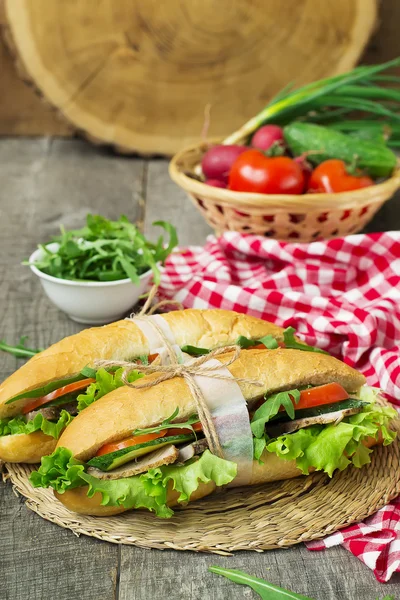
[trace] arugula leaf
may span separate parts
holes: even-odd
[[[133,435],[142,435],[150,433],[156,433],[170,427],[172,424],[174,429],[190,429],[197,438],[196,433],[193,428],[193,424],[199,422],[199,418],[197,414],[190,416],[188,420],[182,423],[174,423],[173,420],[178,416],[179,412],[179,408],[177,407],[170,417],[166,418],[161,424],[153,427],[142,429],[137,429],[133,431]]]
[[[283,331],[285,348],[295,349],[326,354],[330,354],[323,350],[316,347],[310,346],[304,343],[300,343],[295,340],[295,329],[292,327],[288,327]]]
[[[18,358],[29,358],[36,355],[44,349],[34,349],[26,347],[25,343],[29,336],[22,336],[18,344],[14,346],[7,344],[4,340],[0,340],[0,350],[11,354]]]
[[[264,600],[279,600],[283,599],[302,600],[313,600],[310,598],[290,591],[272,584],[262,579],[257,578],[239,570],[227,569],[216,566],[212,566],[208,569],[213,573],[224,576],[235,583],[248,586],[252,589]]]
[[[300,398],[300,390],[294,388],[293,390],[276,393],[268,397],[264,403],[257,409],[253,416],[251,423],[251,427],[253,434],[256,438],[261,438],[264,434],[265,425],[268,423],[271,418],[278,414],[281,407],[285,409],[290,418],[294,420],[295,414],[295,410],[293,402],[297,404]]]
[[[52,455],[42,458],[41,465],[37,471],[32,472],[30,479],[33,487],[50,487],[60,493],[85,485],[89,486],[87,495],[91,497],[99,491],[102,495],[102,505],[113,506],[123,506],[127,509],[134,508],[146,508],[155,512],[158,517],[167,518],[173,516],[173,512],[166,504],[167,490],[171,481],[172,487],[180,493],[178,502],[183,502],[189,500],[191,495],[198,487],[200,482],[207,482],[214,481],[218,487],[229,483],[235,478],[237,471],[237,465],[213,455],[207,450],[196,460],[190,461],[181,466],[172,465],[151,470],[144,474],[132,477],[115,480],[101,480],[86,473],[84,464],[72,457],[72,453],[68,449],[60,447],[55,450]]]
[[[43,417],[41,413],[39,413],[31,420],[27,422],[23,417],[19,417],[3,419],[0,420],[0,436],[19,434],[29,434],[37,431],[41,431],[46,434],[58,440],[63,429],[74,419],[67,411],[62,410],[59,418],[57,422],[50,421]]]
[[[88,406],[102,397],[120,387],[125,385],[122,379],[124,368],[117,369],[115,372],[109,372],[103,368],[97,370],[95,375],[96,381],[90,384],[87,388],[84,393],[78,395],[77,399],[79,412],[88,407]],[[143,374],[133,370],[129,375],[128,379],[131,383],[144,376]]]
[[[86,218],[86,226],[80,229],[67,231],[61,226],[61,235],[53,238],[52,242],[57,242],[58,246],[56,251],[50,250],[49,244],[39,246],[43,252],[43,257],[34,263],[36,267],[45,273],[58,278],[70,280],[113,281],[128,278],[135,284],[139,284],[139,276],[152,269],[155,283],[160,283],[160,271],[157,263],[163,263],[178,242],[176,231],[172,225],[163,221],[154,222],[153,225],[162,227],[169,236],[169,243],[165,245],[163,236],[154,244],[147,240],[134,224],[130,223],[126,216],[122,215],[117,221],[112,221],[102,216],[88,214]],[[25,260],[23,264],[30,264]]]

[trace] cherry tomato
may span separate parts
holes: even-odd
[[[346,166],[343,160],[334,159],[330,159],[317,166],[311,175],[308,186],[309,191],[318,193],[335,193],[355,190],[368,187],[374,184],[373,180],[369,177],[361,174],[353,175],[348,173]]]
[[[304,175],[300,166],[292,159],[286,156],[268,157],[260,151],[254,149],[242,153],[234,162],[231,169],[229,179],[229,189],[237,191],[271,194],[301,194],[304,189]]]

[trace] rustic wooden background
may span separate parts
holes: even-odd
[[[3,0],[0,0],[0,135],[20,135],[35,136],[39,135],[68,136],[74,135],[74,130],[41,98],[36,94],[32,87],[22,82],[17,71],[18,65],[1,38],[1,34],[5,23]],[[398,31],[398,24],[400,20],[400,0],[381,0],[380,19],[376,33],[371,40],[362,61],[366,63],[378,63],[395,57],[400,54],[400,37]]]

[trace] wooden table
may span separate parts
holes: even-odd
[[[231,557],[168,551],[145,550],[135,547],[114,545],[83,536],[79,539],[72,532],[45,521],[25,508],[23,498],[16,498],[9,485],[0,485],[1,539],[0,546],[1,600],[153,600],[157,598],[203,600],[241,599],[254,597],[249,590],[206,571],[211,564],[240,569],[318,600],[376,600],[390,594],[400,597],[400,577],[395,576],[387,587],[377,583],[372,573],[342,547],[312,554],[302,545],[291,549],[258,553],[238,553]],[[144,223],[144,232],[149,232],[151,223],[158,219],[171,220],[178,228],[181,244],[201,244],[210,230],[185,196],[168,178],[166,161],[121,158],[77,140],[23,139],[1,139],[0,144],[0,337],[12,342],[27,334],[32,347],[45,347],[81,329],[51,305],[43,294],[39,282],[21,262],[40,243],[56,232],[60,222],[67,227],[79,226],[89,211],[115,218],[123,213],[133,220]],[[400,229],[400,210],[395,198],[385,205],[369,227],[370,231]],[[21,361],[1,352],[0,359],[0,378],[5,378],[20,365]]]

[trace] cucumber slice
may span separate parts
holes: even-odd
[[[319,416],[325,414],[352,408],[363,408],[369,404],[369,403],[356,399],[348,399],[340,402],[322,405],[320,406],[306,409],[296,410],[294,420]],[[286,422],[292,420],[286,412],[283,412],[270,420],[269,423]]]
[[[110,453],[101,456],[95,457],[88,461],[88,465],[95,467],[103,471],[109,471],[118,467],[132,460],[169,444],[178,444],[195,439],[193,435],[180,435],[164,437],[139,444]]]

